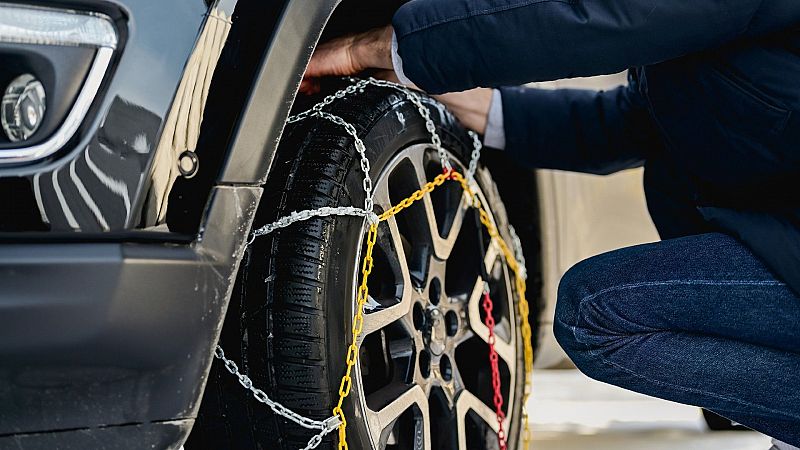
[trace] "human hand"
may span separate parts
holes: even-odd
[[[465,91],[442,94],[432,96],[438,101],[444,104],[466,128],[473,130],[481,134],[485,134],[486,129],[488,122],[488,116],[491,105],[493,94],[493,90],[488,88],[478,88]],[[399,83],[397,76],[393,70],[375,72],[374,76],[377,78]],[[414,84],[407,87],[418,89]]]
[[[493,95],[493,90],[488,88],[477,88],[466,91],[442,94],[432,96],[438,101],[444,104],[456,117],[465,127],[481,134],[485,134],[488,122],[488,117]]]
[[[399,82],[393,68],[391,50],[393,29],[390,25],[368,31],[364,33],[337,38],[318,46],[310,62],[300,86],[300,92],[311,94],[319,92],[319,79],[326,76],[346,76],[353,75],[368,69],[383,69],[375,73],[375,77],[395,82]],[[466,91],[437,95],[433,97],[446,105],[464,126],[481,134],[485,133],[492,96],[492,89],[478,88]],[[412,85],[408,87],[417,88]]]
[[[318,46],[313,55],[300,86],[300,91],[307,94],[317,92],[319,88],[318,78],[329,76],[346,76],[353,75],[368,69],[380,69],[389,70],[393,68],[391,52],[393,28],[388,25],[362,33],[337,38]]]

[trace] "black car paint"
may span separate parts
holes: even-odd
[[[54,158],[37,164],[0,170],[0,200],[11,205],[0,208],[15,215],[0,220],[13,221],[31,206],[27,189],[37,173],[49,176],[100,143],[109,157],[95,163],[120,178],[131,194],[129,210],[120,206],[119,196],[98,196],[98,200],[115,225],[109,233],[98,233],[95,223],[82,221],[80,231],[43,226],[5,227],[26,233],[4,232],[0,249],[0,397],[0,448],[130,448],[135,447],[178,448],[187,436],[196,415],[234,279],[273,154],[308,58],[337,0],[227,1],[234,11],[234,28],[225,51],[259,44],[245,41],[249,32],[236,33],[236,13],[258,11],[265,15],[243,23],[261,24],[266,46],[251,63],[259,75],[251,79],[220,76],[220,80],[236,80],[241,101],[224,96],[225,86],[213,85],[209,105],[217,98],[219,108],[233,114],[230,130],[222,126],[204,128],[198,150],[201,161],[219,159],[218,172],[212,163],[195,185],[176,183],[176,206],[182,207],[181,196],[201,195],[199,211],[176,215],[181,233],[143,230],[152,224],[140,223],[149,166],[148,157],[132,150],[129,132],[145,133],[148,142],[156,142],[185,64],[209,7],[200,0],[98,2],[85,0],[77,2],[45,2],[49,6],[120,8],[129,33],[92,112],[74,141]],[[236,58],[221,58],[218,75],[236,72]],[[80,177],[90,191],[108,188],[96,179]]]
[[[116,18],[117,30],[123,37],[101,91],[82,127],[68,145],[52,157],[35,164],[13,167],[0,167],[0,179],[22,177],[28,180],[33,191],[34,178],[37,174],[40,180],[52,179],[54,172],[65,191],[63,195],[78,224],[77,228],[67,225],[64,210],[50,184],[42,187],[43,215],[51,223],[43,227],[52,231],[73,231],[92,232],[101,231],[99,225],[70,182],[69,165],[75,161],[75,171],[82,184],[96,197],[95,202],[113,231],[135,228],[139,218],[143,194],[149,182],[147,175],[160,128],[173,99],[188,56],[193,48],[207,8],[201,0],[174,0],[156,3],[144,0],[127,1],[123,5],[85,0],[80,2],[46,2],[47,6],[103,11]],[[112,191],[91,169],[92,165],[120,186]],[[13,215],[2,218],[4,230],[29,231],[13,225]],[[142,136],[149,151],[145,152],[134,147],[137,136]],[[8,202],[12,195],[0,190],[0,197]]]

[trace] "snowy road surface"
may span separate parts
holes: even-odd
[[[699,409],[660,400],[633,393],[588,379],[576,370],[561,370],[557,371],[538,371],[534,373],[533,396],[529,404],[534,440],[533,450],[765,450],[770,447],[769,439],[760,434],[752,432],[707,432]]]

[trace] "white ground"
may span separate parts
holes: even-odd
[[[707,432],[699,409],[660,400],[637,394],[591,380],[574,370],[554,371],[537,371],[534,375],[534,393],[529,405],[533,435],[532,450],[766,450],[771,446],[769,439],[760,434],[751,432]]]

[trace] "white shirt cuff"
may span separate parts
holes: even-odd
[[[494,89],[492,97],[491,104],[488,115],[487,126],[484,135],[484,145],[490,147],[503,150],[506,144],[506,138],[504,128],[503,106],[501,93],[498,89]]]
[[[401,84],[408,86],[413,85],[413,82],[405,76],[403,69],[403,63],[401,58],[398,52],[398,43],[397,38],[395,33],[393,31],[392,36],[391,52],[393,67],[394,71],[399,80]]]
[[[793,446],[785,443],[776,439],[773,439],[772,442],[775,448],[779,450],[798,450],[798,447]]]

